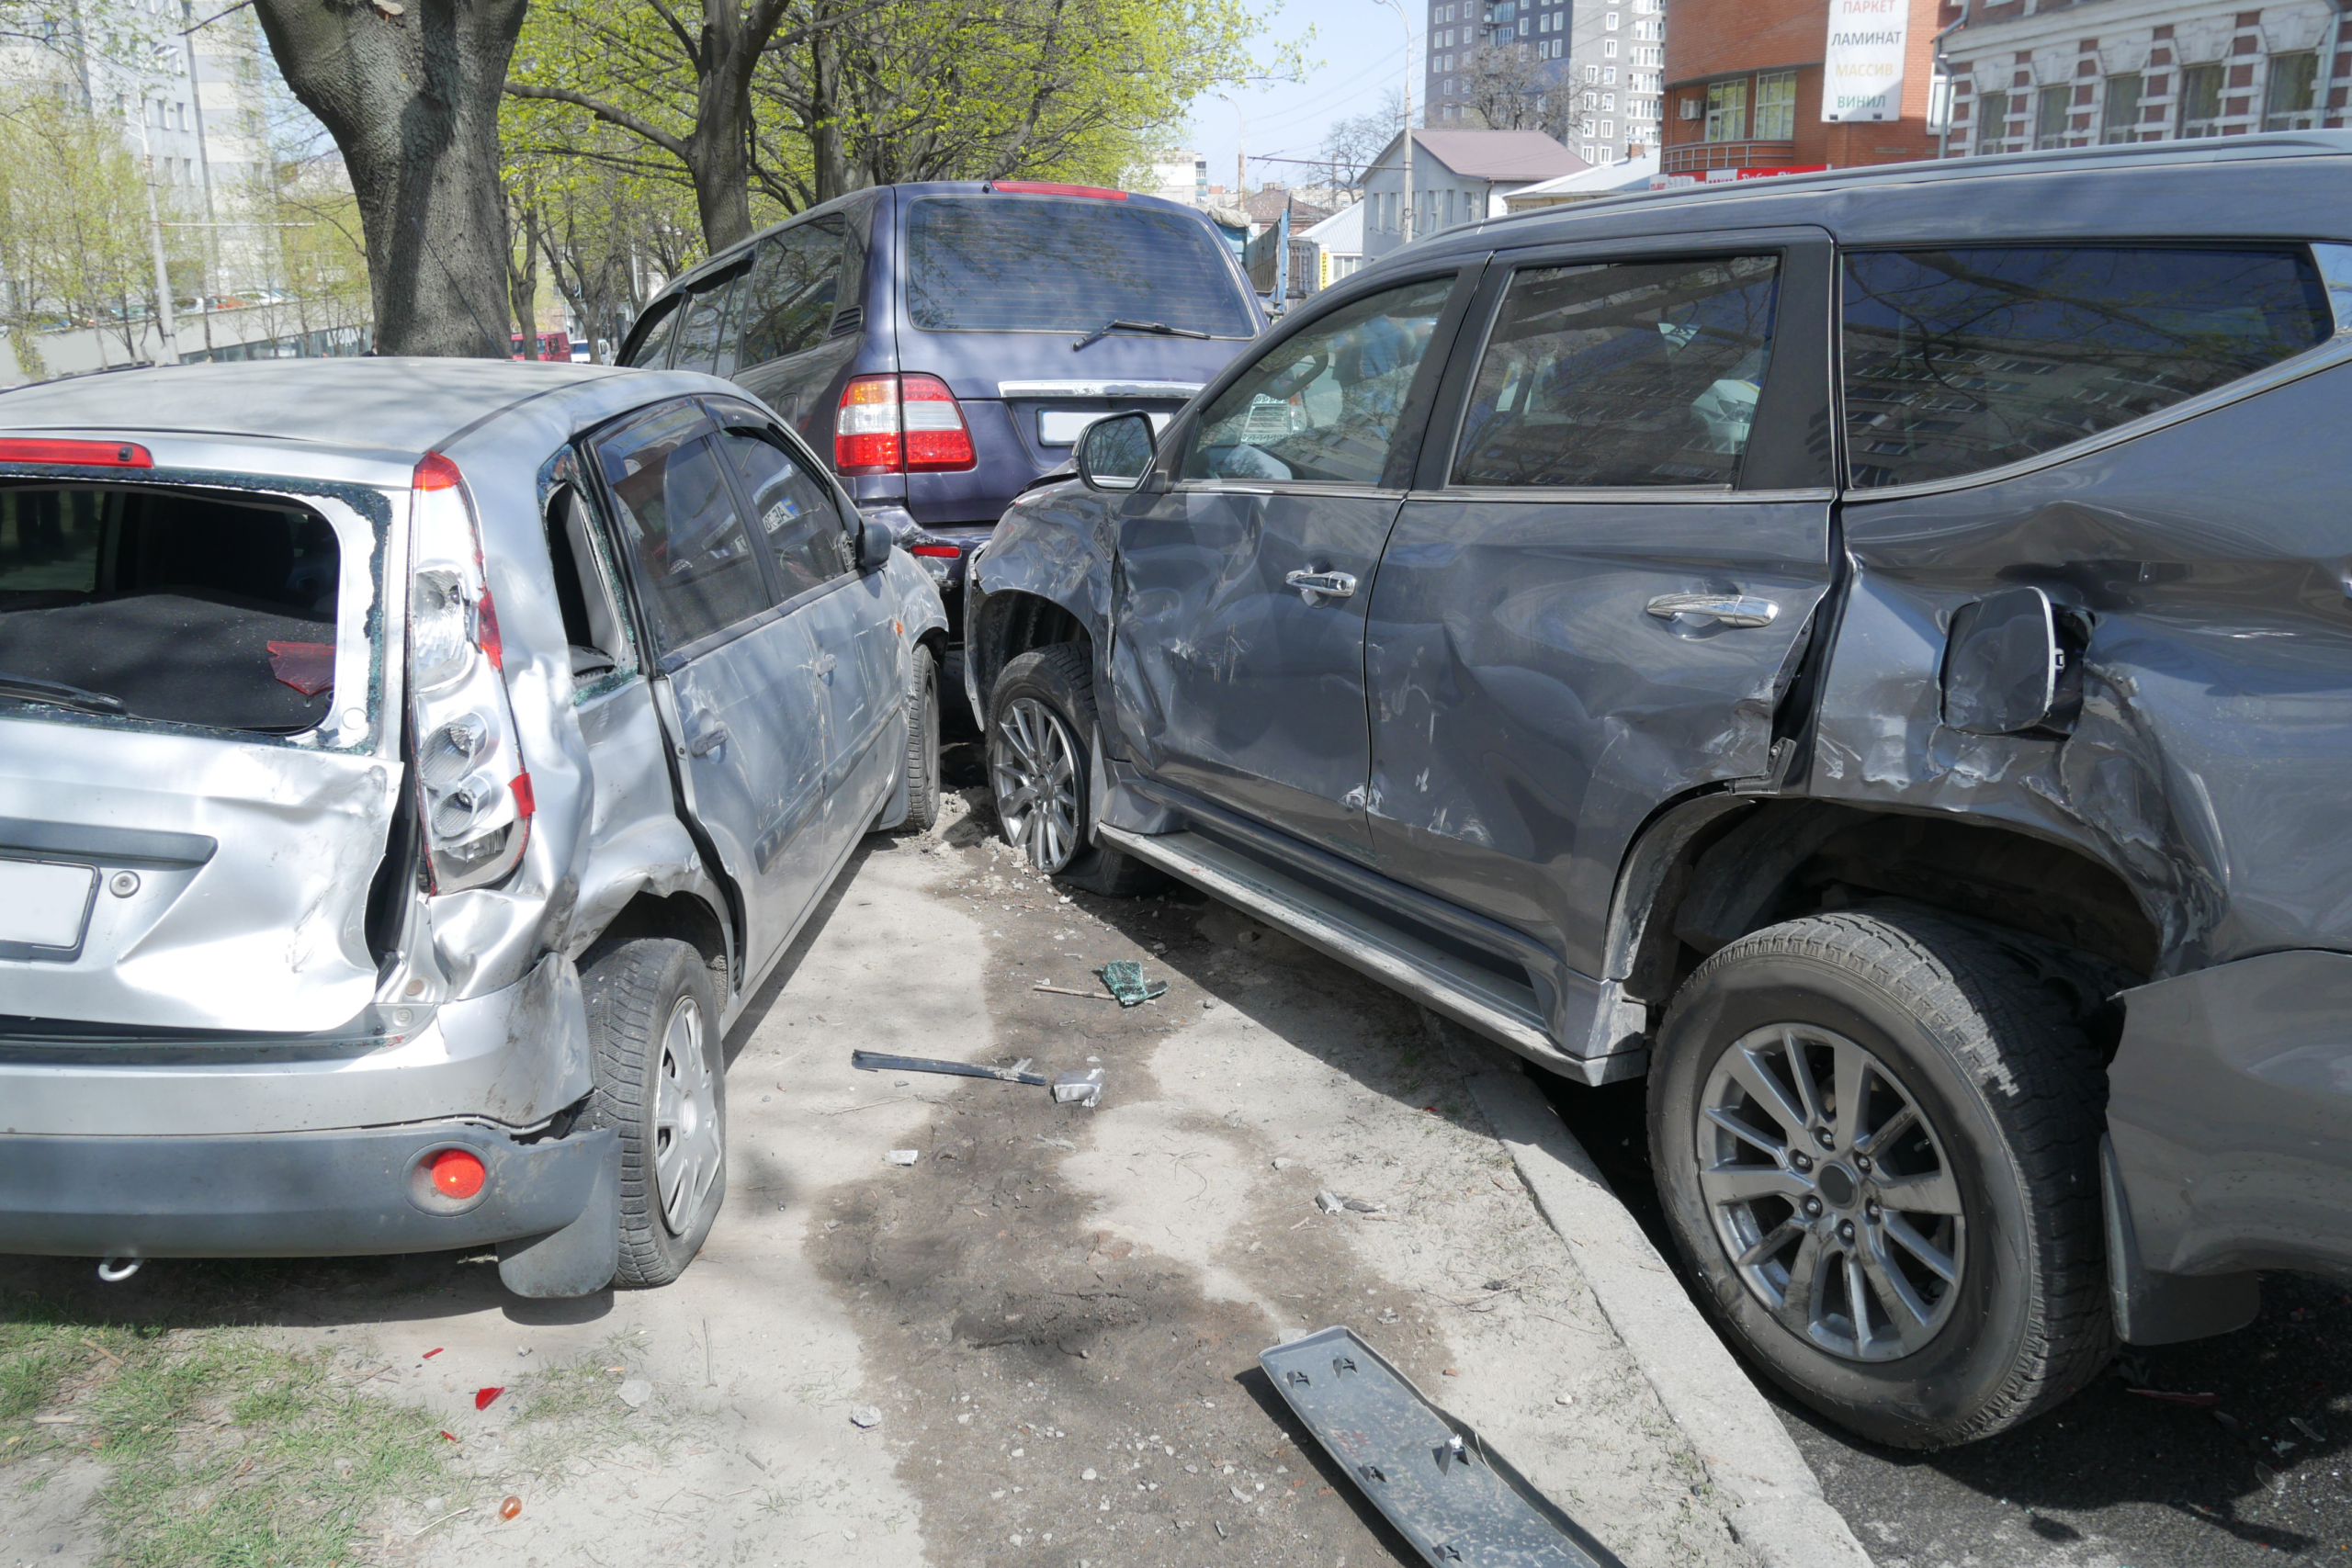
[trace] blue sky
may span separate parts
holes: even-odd
[[[1314,184],[1320,178],[1312,169],[1259,161],[1267,154],[1309,159],[1317,155],[1329,123],[1378,107],[1387,90],[1404,85],[1406,31],[1384,0],[1286,0],[1270,16],[1255,47],[1261,69],[1271,69],[1280,40],[1315,30],[1303,51],[1309,67],[1302,84],[1253,83],[1225,86],[1246,117],[1250,183]],[[1190,147],[1208,160],[1210,183],[1232,186],[1238,133],[1236,107],[1212,93],[1192,105]],[[1403,0],[1412,25],[1413,90],[1417,102],[1422,91],[1420,43],[1427,0]]]

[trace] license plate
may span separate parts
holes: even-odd
[[[1086,411],[1046,410],[1038,414],[1039,444],[1045,446],[1072,446],[1091,423],[1123,411]],[[1166,412],[1149,412],[1155,434],[1162,432],[1173,415]]]
[[[0,942],[67,950],[77,947],[82,940],[96,882],[96,868],[84,864],[0,859]]]

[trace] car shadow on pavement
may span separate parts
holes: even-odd
[[[2252,1325],[2229,1335],[2167,1347],[2127,1348],[2079,1394],[2021,1427],[1980,1442],[1931,1454],[1885,1448],[1855,1438],[1791,1399],[1742,1359],[1838,1507],[1874,1554],[1904,1557],[1941,1538],[1940,1555],[1997,1548],[2002,1528],[2018,1525],[2055,1549],[2097,1537],[2126,1560],[2232,1565],[2352,1544],[2352,1497],[2338,1474],[2352,1430],[2352,1293],[2335,1283],[2301,1275],[2266,1275],[2263,1309]],[[1688,1291],[1691,1285],[1659,1210],[1649,1165],[1643,1086],[1632,1083],[1593,1090],[1537,1072],[1549,1098]]]

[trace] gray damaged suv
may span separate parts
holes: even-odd
[[[691,1260],[722,1201],[726,1152],[723,1035],[867,830],[937,816],[936,660],[946,629],[936,590],[767,410],[704,375],[462,361],[271,362],[98,377],[0,397],[0,1251],[107,1257],[112,1276],[152,1256],[385,1254],[495,1244],[508,1287],[544,1297],[669,1280]]]
[[[2352,1269],[2352,534],[2344,429],[2352,370],[2352,136],[2319,134],[1917,165],[1612,201],[1486,224],[1420,243],[1319,298],[1197,397],[1160,440],[1132,416],[1095,426],[1069,480],[1022,497],[978,562],[967,662],[1004,828],[1038,865],[1109,892],[1161,871],[1228,899],[1577,1081],[1646,1078],[1654,1169],[1671,1226],[1709,1303],[1761,1368],[1819,1411],[1890,1444],[1945,1446],[2016,1424],[2084,1385],[2112,1348],[2224,1331],[2253,1314],[2258,1269]]]

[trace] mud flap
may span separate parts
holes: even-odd
[[[572,1298],[594,1293],[610,1284],[617,1266],[619,1140],[617,1131],[606,1127],[583,1135],[603,1144],[587,1200],[576,1220],[558,1230],[498,1244],[499,1271],[503,1284],[515,1295],[529,1298]]]
[[[1275,1388],[1352,1482],[1429,1562],[1512,1565],[1529,1568],[1617,1568],[1620,1562],[1466,1426],[1432,1404],[1406,1377],[1346,1327],[1334,1326],[1265,1351],[1258,1358]]]

